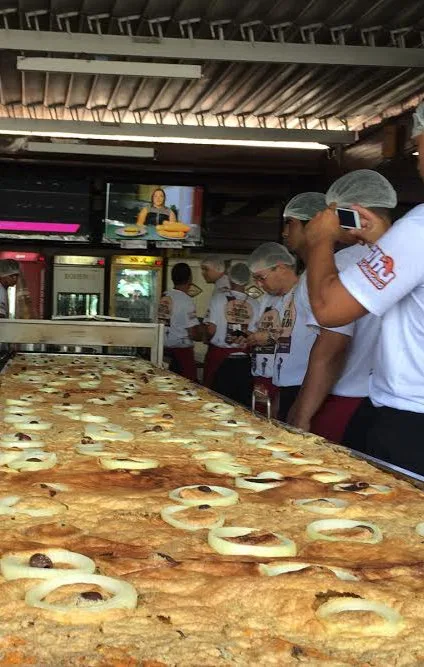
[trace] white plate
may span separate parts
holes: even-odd
[[[141,230],[139,232],[135,233],[128,232],[123,228],[121,229],[116,230],[116,236],[118,236],[126,238],[138,238],[145,235],[147,233],[147,229]]]

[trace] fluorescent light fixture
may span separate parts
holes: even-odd
[[[185,125],[144,124],[116,123],[85,121],[74,121],[0,118],[0,134],[24,136],[106,141],[113,142],[145,142],[153,144],[207,145],[286,149],[313,150],[327,150],[330,144],[346,144],[353,143],[357,137],[355,132],[348,131],[259,128],[220,127]],[[119,147],[128,151],[129,147]]]
[[[161,63],[131,62],[104,60],[88,60],[68,58],[31,57],[17,56],[17,69],[24,71],[55,72],[94,75],[108,75],[142,77],[169,78],[200,79],[202,75],[202,67],[198,65],[192,65]]]
[[[0,231],[29,232],[69,233],[77,233],[81,225],[70,223],[42,222],[12,221],[0,220]]]
[[[161,137],[145,135],[130,136],[124,135],[103,135],[79,133],[68,134],[61,132],[27,132],[23,131],[5,132],[0,129],[0,134],[12,134],[58,138],[79,139],[84,140],[127,141],[153,143],[164,143],[194,145],[210,145],[233,146],[265,148],[278,148],[308,150],[326,150],[330,146],[316,142],[284,141],[267,141],[219,139],[172,137]],[[82,153],[114,156],[123,155],[137,157],[134,153],[137,149],[128,148],[128,153],[123,153],[125,146],[115,152],[112,147],[103,147],[109,149],[103,153],[96,153],[86,150],[75,150],[66,151],[59,148],[55,150],[51,149],[41,149],[42,152],[66,152],[78,154]],[[60,144],[43,144],[39,142],[29,142],[28,146],[32,145],[28,150],[41,152],[33,147],[42,145],[55,146],[60,146]],[[140,155],[138,157],[151,157],[147,155]],[[152,149],[152,158],[155,153]],[[141,151],[149,149],[139,149]]]
[[[145,158],[154,158],[155,154],[154,149],[150,148],[116,146],[112,145],[105,146],[101,145],[87,145],[75,143],[58,143],[36,142],[29,141],[25,150],[32,152],[45,153],[79,155],[83,154],[88,155],[116,157]]]

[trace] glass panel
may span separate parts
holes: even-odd
[[[57,298],[57,316],[94,316],[99,314],[100,294],[98,293],[87,294],[67,293],[58,293]]]
[[[114,290],[115,308],[115,316],[128,318],[132,321],[139,322],[152,322],[155,317],[156,313],[158,271],[153,270],[122,268],[116,269]]]

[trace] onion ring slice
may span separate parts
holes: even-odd
[[[347,471],[342,469],[332,468],[319,468],[314,471],[307,473],[312,479],[319,481],[323,483],[329,483],[340,482],[348,479],[351,477],[351,473]]]
[[[104,424],[108,422],[108,418],[103,416],[90,414],[91,413],[82,413],[80,416],[80,420],[83,422],[91,423]]]
[[[308,537],[313,540],[341,541],[348,542],[352,542],[370,544],[375,544],[383,541],[383,535],[381,530],[376,524],[364,521],[347,519],[323,519],[311,523],[307,526],[306,531]],[[326,530],[342,530],[360,528],[363,527],[371,530],[371,536],[358,539],[340,536],[323,534],[321,531]]]
[[[25,431],[43,431],[48,430],[52,427],[52,423],[48,422],[39,421],[35,421],[32,424],[32,421],[28,421],[29,415],[26,422],[13,423],[15,427],[18,431],[24,423],[25,427]]]
[[[49,502],[51,506],[47,508],[34,509],[30,508],[20,508],[15,506],[23,499],[19,496],[6,496],[0,498],[0,515],[6,515],[10,516],[21,515],[25,515],[35,517],[49,517],[63,512],[67,509],[63,504]]]
[[[8,467],[15,470],[24,471],[35,471],[49,469],[55,466],[57,462],[57,455],[53,452],[45,452],[41,450],[32,450],[28,449],[24,452],[20,453],[18,457],[8,463]],[[40,459],[37,461],[32,461],[28,459]]]
[[[277,487],[284,483],[284,477],[279,473],[272,471],[266,471],[261,473],[260,473],[255,477],[237,477],[235,480],[235,486],[239,488],[250,490],[257,492],[259,492]]]
[[[416,533],[422,537],[424,537],[424,522],[421,522],[417,524],[415,528]]]
[[[307,568],[316,567],[332,572],[338,579],[345,581],[360,581],[359,577],[353,574],[348,570],[343,568],[306,562],[285,562],[281,563],[277,562],[278,563],[260,564],[258,568],[261,575],[268,576],[277,576],[293,572],[298,572]]]
[[[202,412],[211,413],[215,415],[228,415],[234,413],[235,409],[234,406],[221,402],[206,402],[202,407]]]
[[[209,497],[210,493],[205,493],[202,497],[192,498],[187,498],[181,497],[180,493],[184,490],[197,489],[202,485],[196,484],[177,488],[169,493],[169,498],[174,501],[186,506],[193,506],[207,504],[211,506],[229,506],[237,503],[239,499],[238,493],[234,490],[223,487],[211,485],[207,485],[210,490],[220,496]]]
[[[133,611],[137,605],[137,591],[131,584],[125,581],[100,575],[79,573],[69,573],[44,581],[29,590],[24,601],[31,607],[41,608],[56,617],[61,617],[71,622],[98,622],[100,615],[115,610]],[[100,587],[113,595],[110,599],[100,601],[89,607],[79,608],[73,605],[58,605],[45,602],[44,598],[50,593],[63,586],[76,584],[89,584]]]
[[[318,465],[322,464],[323,460],[316,458],[308,458],[303,456],[302,452],[295,452],[292,454],[282,451],[273,451],[272,457],[276,459],[282,460],[287,463],[295,465]],[[301,454],[301,456],[297,456],[296,454]]]
[[[103,468],[111,470],[145,470],[159,467],[159,462],[155,459],[133,457],[123,458],[103,457],[99,459],[99,463]]]
[[[360,486],[361,482],[350,482],[345,483],[335,484],[333,487],[334,490],[340,492],[349,492],[367,496],[370,495],[384,494],[388,494],[393,492],[393,488],[385,485],[372,484],[364,483],[366,485],[362,488],[359,487],[355,488],[359,483]]]
[[[228,452],[226,452],[215,450],[208,450],[192,455],[193,459],[201,461],[209,460],[230,461],[234,461],[234,456]]]
[[[297,551],[295,543],[284,535],[276,533],[269,533],[279,540],[279,544],[275,545],[247,544],[236,543],[224,538],[233,538],[246,536],[257,531],[252,528],[236,526],[232,527],[223,527],[215,529],[209,531],[208,538],[209,546],[217,552],[223,555],[249,555],[257,557],[276,557],[295,556]]]
[[[225,517],[221,514],[215,522],[207,526],[200,523],[190,523],[179,519],[174,516],[175,515],[182,511],[186,511],[189,507],[182,505],[171,505],[162,509],[160,513],[162,519],[169,524],[176,528],[189,531],[194,531],[207,529],[209,530],[223,526],[225,519]]]
[[[394,636],[400,632],[404,624],[403,617],[394,609],[382,603],[370,600],[353,597],[343,597],[334,599],[324,603],[317,609],[316,614],[321,620],[331,623],[331,616],[344,612],[365,611],[377,613],[382,619],[382,622],[369,623],[365,624],[360,620],[357,627],[357,631],[362,635],[373,635]],[[334,631],[340,632],[342,630],[338,624],[334,627]],[[353,628],[349,628],[349,634],[353,632]]]
[[[236,477],[246,475],[250,475],[252,472],[251,468],[248,466],[240,464],[234,461],[216,460],[205,460],[204,464],[207,471],[218,474],[225,474],[231,477]]]
[[[109,423],[107,424],[88,424],[85,428],[85,435],[94,439],[103,440],[128,442],[134,440],[134,434],[123,429],[120,426]]]
[[[348,506],[348,502],[337,498],[315,498],[297,499],[293,501],[293,504],[304,510],[315,513],[328,515],[337,513],[343,511]],[[326,502],[325,506],[315,504],[319,502]]]
[[[78,553],[59,548],[50,548],[41,550],[43,554],[50,558],[53,564],[53,568],[42,568],[29,565],[29,560],[35,551],[10,553],[2,557],[0,561],[0,569],[1,573],[6,580],[13,580],[26,578],[45,579],[50,579],[54,577],[69,573],[73,569],[79,572],[94,573],[96,566],[94,561],[86,556]],[[63,563],[72,566],[71,570],[63,568],[58,568],[54,567],[55,562]]]
[[[233,432],[229,431],[206,429],[197,429],[193,431],[193,435],[200,437],[215,438],[219,439],[220,438],[233,438]]]

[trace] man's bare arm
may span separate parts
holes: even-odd
[[[329,208],[316,216],[306,227],[306,231],[308,247],[308,256],[307,279],[310,302],[315,317],[320,325],[326,327],[336,327],[345,325],[363,316],[368,312],[344,287],[339,278],[334,258],[334,245],[340,233],[339,220],[333,209]]]
[[[323,403],[340,376],[343,369],[351,340],[349,336],[336,332],[322,330],[311,349],[307,371],[299,394],[289,413],[288,420],[291,424],[306,431],[310,430],[310,422]]]

